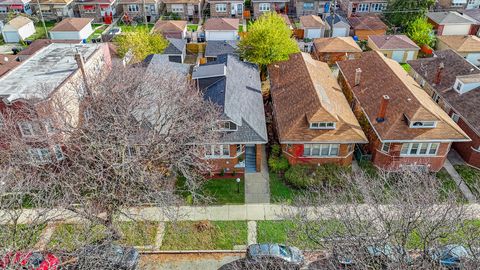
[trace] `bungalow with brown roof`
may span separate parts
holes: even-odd
[[[375,166],[391,171],[413,167],[436,172],[442,168],[452,143],[457,142],[469,142],[470,138],[428,95],[407,73],[397,62],[375,51],[364,52],[360,59],[337,62],[340,72],[338,77],[345,94],[365,132],[370,144],[364,149],[364,153],[372,155],[372,161]]]
[[[356,59],[361,57],[362,50],[352,37],[333,37],[331,38],[321,38],[313,40],[313,45],[312,54],[314,58],[321,61],[326,62],[330,65],[334,65],[337,61],[341,61],[349,59]]]
[[[162,0],[166,7],[166,11],[169,13],[175,13],[183,20],[191,21],[196,23],[199,21],[200,13],[202,9],[202,0]]]
[[[119,0],[119,4],[124,13],[130,18],[142,21],[144,20],[145,16],[147,21],[152,23],[155,22],[159,18],[160,12],[160,0]]]
[[[187,21],[171,20],[158,20],[155,24],[153,30],[155,32],[163,34],[165,37],[172,38],[182,39],[186,38],[187,30]]]
[[[207,41],[212,40],[237,40],[239,37],[238,33],[239,25],[239,19],[231,18],[209,18],[204,25],[205,35]]]
[[[45,20],[59,20],[70,17],[74,17],[74,13],[73,8],[74,5],[73,0],[39,0],[37,5],[33,5],[33,8],[37,14],[39,7]]]
[[[469,164],[480,169],[480,115],[478,111],[480,107],[480,70],[467,61],[461,56],[451,50],[435,52],[436,57],[424,58],[407,62],[412,66],[410,73],[438,105],[449,114],[452,118],[472,140],[471,142],[459,142],[453,143],[453,147],[462,157]]]
[[[480,66],[480,38],[476,36],[472,35],[462,35],[458,36],[437,36],[437,50],[446,50],[451,49],[453,50],[466,59],[471,63],[476,66]]]
[[[276,129],[283,152],[291,164],[301,163],[306,164],[316,164],[335,163],[341,165],[350,165],[353,157],[354,146],[357,142],[363,144],[368,142],[366,137],[361,127],[350,108],[348,103],[329,67],[326,63],[314,60],[309,54],[303,53],[290,54],[289,60],[272,64],[268,68],[271,85],[271,93],[273,104],[273,113]]]
[[[304,16],[300,16],[300,26],[299,28],[304,30],[304,38],[313,39],[317,38],[321,38],[325,36],[325,31],[329,29],[329,27],[319,16],[313,15],[308,15]]]
[[[362,17],[353,17],[347,18],[354,32],[354,35],[358,37],[361,40],[367,40],[369,36],[374,35],[385,35],[388,27],[381,19],[375,16],[366,16]]]
[[[392,59],[400,63],[405,63],[406,61],[413,60],[417,58],[420,47],[417,45],[409,38],[405,35],[376,35],[368,37],[368,46],[373,50],[378,51],[383,54],[388,58]]]

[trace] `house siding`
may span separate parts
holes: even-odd
[[[279,9],[283,7],[283,8],[289,3],[281,2],[274,2],[270,3],[266,2],[266,3],[270,4],[270,10],[265,12],[277,12],[281,11],[276,9],[278,8]],[[251,3],[253,4],[253,8],[254,18],[257,18],[263,14],[264,12],[265,11],[260,11],[259,6],[262,2],[254,2],[256,3]]]
[[[243,174],[246,170],[243,168],[234,168],[240,161],[239,157],[241,156],[244,161],[245,155],[244,153],[237,157],[237,144],[233,144],[229,146],[230,150],[230,158],[217,158],[205,159],[212,167],[210,173],[213,174],[221,174],[222,172],[226,174],[239,173]],[[256,168],[259,172],[261,168],[262,157],[261,152],[262,145],[256,145]]]
[[[297,18],[298,17],[308,15],[322,15],[326,14],[325,11],[325,4],[331,2],[329,1],[315,1],[311,0],[313,1],[296,1],[295,5]],[[304,3],[313,3],[313,9],[311,10],[304,10]]]
[[[388,1],[382,0],[363,1],[353,0],[340,0],[340,7],[343,11],[347,13],[347,17],[356,16],[362,16],[381,13],[383,11],[373,11],[372,6],[372,4],[380,3],[387,4]],[[360,4],[367,4],[368,6],[368,10],[364,12],[359,12],[355,10],[358,5]]]
[[[180,19],[185,20],[191,21],[195,23],[198,23],[199,18],[199,13],[201,9],[201,4],[185,4],[187,3],[181,4],[181,3],[177,5],[183,5],[183,12],[176,12],[178,13],[175,13],[179,15]],[[173,12],[172,11],[172,4],[168,3],[166,6],[167,13]],[[188,12],[189,8],[194,10],[192,14],[188,14]],[[173,4],[176,5],[178,4]]]

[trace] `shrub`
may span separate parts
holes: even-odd
[[[271,156],[277,156],[277,157],[279,156],[281,152],[281,148],[280,145],[276,144],[274,145],[272,145],[271,148]]]
[[[344,185],[344,179],[342,174],[348,172],[350,169],[333,164],[325,164],[320,166],[316,167],[310,165],[297,165],[290,167],[285,174],[285,179],[288,183],[297,188],[321,187],[335,189],[341,189]]]
[[[285,176],[285,180],[291,185],[297,188],[307,188],[312,186],[315,184],[319,184],[317,183],[319,182],[315,183],[315,177],[312,177],[313,170],[311,166],[303,165],[295,165],[293,166],[292,166],[286,171]]]
[[[283,156],[275,156],[273,155],[269,158],[268,163],[271,171],[275,173],[282,173],[286,171],[288,169],[289,165],[288,160]]]

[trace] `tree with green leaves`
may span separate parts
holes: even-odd
[[[407,36],[411,39],[417,44],[421,46],[424,45],[433,46],[435,41],[435,37],[433,33],[433,26],[429,23],[425,17],[421,17],[419,18],[418,18],[407,26]]]
[[[436,0],[389,0],[386,12],[384,12],[386,20],[388,21],[390,25],[398,27],[406,27],[412,22],[419,18],[423,18],[431,7],[435,4]]]
[[[161,34],[153,33],[149,33],[148,30],[142,29],[137,29],[139,30],[124,33],[116,37],[114,41],[118,48],[118,52],[120,57],[124,57],[131,49],[133,56],[133,62],[139,62],[145,59],[148,55],[153,54],[159,54],[163,52],[168,45],[168,41]]]
[[[264,13],[261,17],[249,26],[249,31],[245,38],[241,39],[239,43],[239,50],[242,57],[251,62],[259,65],[262,71],[265,71],[267,65],[279,61],[287,60],[290,54],[298,52],[299,50],[297,43],[292,37],[292,32],[285,23],[284,19],[280,15],[273,13]]]

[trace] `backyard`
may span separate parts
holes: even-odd
[[[47,32],[55,26],[56,22],[54,21],[46,21],[44,27],[42,22],[38,22],[35,24],[35,28],[36,32],[31,36],[27,39],[33,41],[35,40],[44,38],[48,38],[48,37],[45,31],[45,28],[46,26]]]
[[[123,23],[118,23],[118,25],[116,25],[122,29],[122,32],[131,32],[141,30],[145,30],[149,31],[153,28],[154,24],[147,24],[147,27],[146,25],[142,23],[138,23],[137,25],[127,25]]]
[[[94,32],[91,34],[87,40],[87,42],[89,42],[93,39],[97,38],[101,38],[101,35],[105,30],[108,26],[109,25],[101,24],[92,24],[92,28],[94,29]]]

